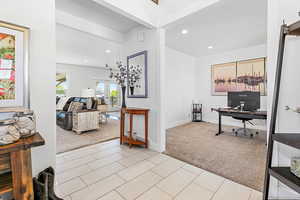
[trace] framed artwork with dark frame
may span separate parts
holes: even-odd
[[[127,71],[129,71],[129,68],[132,66],[139,66],[140,70],[141,70],[140,79],[136,81],[138,82],[135,84],[139,86],[138,87],[134,87],[134,90],[131,90],[130,86],[128,85],[127,93],[128,98],[147,98],[148,96],[148,76],[147,78],[148,53],[147,51],[143,51],[127,57]]]
[[[29,34],[30,30],[29,28],[0,21],[0,108],[9,107],[24,107],[29,108],[29,84],[28,67],[29,45]]]

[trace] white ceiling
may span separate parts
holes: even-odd
[[[219,53],[232,50],[266,43],[267,33],[267,0],[220,0],[219,2],[204,9],[196,13],[179,20],[173,25],[167,29],[166,42],[169,47],[197,57],[202,56]],[[182,29],[186,29],[190,32],[185,35],[180,34]],[[213,46],[213,49],[208,49],[208,46]],[[162,0],[162,1],[167,1],[171,2],[171,0]]]
[[[56,27],[56,61],[57,63],[74,64],[84,66],[105,67],[105,64],[109,64],[110,66],[114,66],[116,61],[121,59],[122,55],[122,47],[120,44],[103,39],[92,35],[87,33],[72,29],[62,25],[57,24]],[[110,50],[110,53],[106,53],[105,50]]]
[[[206,2],[210,0],[160,0],[160,4],[158,5],[165,11],[169,13],[167,14],[173,14],[186,8],[196,3],[202,2]]]
[[[133,28],[137,26],[139,26],[139,24],[119,14],[114,12],[107,8],[102,6],[101,5],[90,0],[56,0],[56,8],[63,11],[75,16],[82,18],[94,23],[104,26],[123,33],[127,32]]]

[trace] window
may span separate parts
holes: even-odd
[[[66,96],[68,87],[67,86],[66,73],[56,73],[56,95],[59,96]]]
[[[105,85],[104,81],[100,81],[96,83],[96,97],[100,98],[104,98],[105,96]]]
[[[105,103],[111,105],[111,106],[115,106],[120,105],[120,88],[117,84],[112,81],[101,80],[96,82],[96,97],[104,99]]]
[[[119,104],[120,100],[120,93],[119,86],[115,83],[110,83],[109,87],[109,91],[110,105],[114,106],[117,105],[121,105]]]

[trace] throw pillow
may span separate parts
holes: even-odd
[[[69,107],[68,112],[76,112],[80,110],[82,110],[83,104],[79,102],[71,102],[70,106]]]

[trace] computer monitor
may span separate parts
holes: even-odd
[[[228,106],[232,108],[240,107],[238,108],[240,109],[242,104],[244,105],[243,110],[246,111],[255,111],[259,109],[260,109],[260,92],[242,91],[244,92],[228,92]]]

